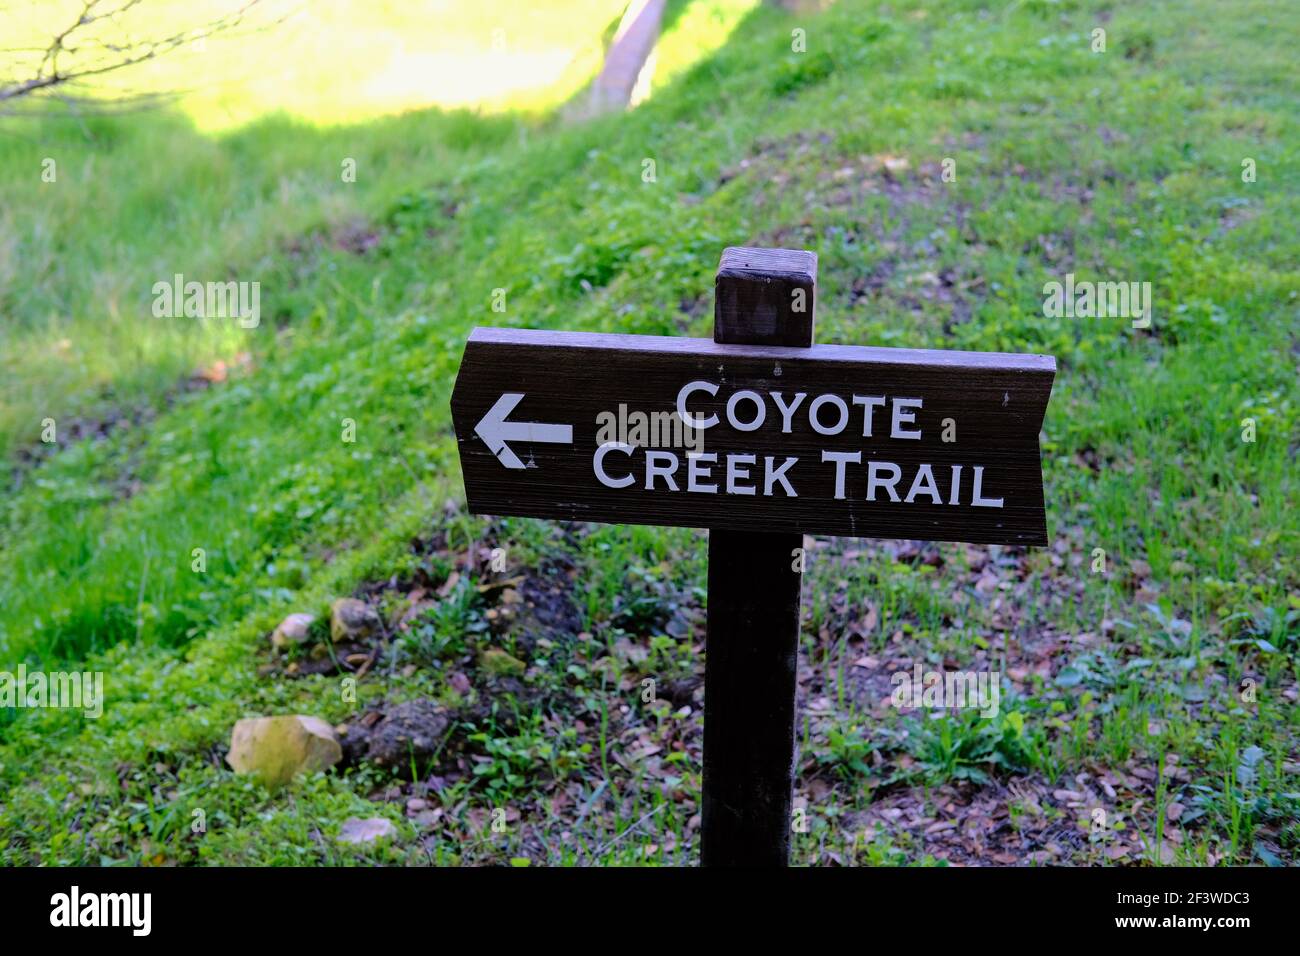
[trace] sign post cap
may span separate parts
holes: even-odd
[[[715,279],[715,308],[714,341],[727,344],[811,346],[813,341],[817,256],[812,251],[777,248],[729,247],[724,249]]]

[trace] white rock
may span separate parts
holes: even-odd
[[[276,627],[271,636],[271,643],[278,648],[284,648],[291,644],[300,645],[305,644],[310,638],[310,629],[316,619],[314,615],[303,613],[295,613],[289,615]]]
[[[384,839],[395,837],[397,832],[396,828],[390,820],[380,817],[371,818],[350,818],[343,822],[338,838],[338,842],[346,844],[368,844]]]

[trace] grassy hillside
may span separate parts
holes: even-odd
[[[1297,81],[1292,63],[1300,19],[1285,3],[844,3],[814,17],[702,0],[672,5],[662,50],[671,70],[650,100],[628,114],[572,127],[532,113],[415,113],[339,127],[277,117],[214,135],[183,115],[26,127],[0,138],[0,423],[11,480],[0,516],[0,667],[103,670],[108,700],[100,720],[65,711],[0,710],[0,858],[9,863],[692,862],[698,849],[704,536],[688,531],[473,518],[464,514],[447,403],[465,337],[475,324],[707,336],[713,271],[724,245],[801,246],[820,254],[818,341],[1049,352],[1061,366],[1042,437],[1052,546],[1045,551],[828,539],[812,542],[802,639],[798,862],[1294,862],[1300,837],[1297,787],[1300,522],[1297,518]],[[251,714],[314,713],[358,733],[402,702],[434,702],[449,721],[437,748],[393,767],[360,758],[274,794],[232,773],[223,760],[233,721]],[[995,720],[900,713],[888,705],[890,672],[925,665],[1002,670],[1010,689]],[[381,610],[385,631],[359,662],[273,654],[266,635],[288,611],[326,612],[332,598],[356,593]],[[152,318],[149,288],[171,274],[261,282],[261,325]],[[1152,282],[1154,322],[1044,317],[1043,284],[1066,277]],[[401,838],[376,849],[340,848],[332,838],[349,815],[392,817]],[[645,676],[670,689],[653,707],[640,701]],[[44,156],[58,157],[59,182],[40,183]],[[58,444],[39,442],[44,418],[56,419]],[[346,157],[357,159],[356,183],[339,178]],[[793,29],[806,30],[807,52],[792,52]]]

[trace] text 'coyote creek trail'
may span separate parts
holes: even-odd
[[[1016,544],[1047,542],[1037,437],[1055,374],[1055,361],[1047,356],[929,351],[822,345],[806,349],[721,345],[702,339],[477,328],[468,341],[452,404],[471,511],[566,519]]]

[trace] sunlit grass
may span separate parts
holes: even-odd
[[[241,335],[229,324],[158,321],[149,314],[150,286],[165,275],[223,278],[236,261],[249,282],[259,278],[250,250],[273,258],[284,244],[309,231],[345,227],[394,195],[410,167],[434,173],[446,157],[484,140],[496,144],[508,125],[524,136],[546,111],[578,93],[599,67],[602,48],[622,12],[622,0],[584,0],[546,4],[491,0],[481,3],[364,3],[354,0],[305,5],[267,0],[234,32],[195,44],[89,87],[96,94],[174,90],[179,94],[171,108],[107,119],[0,120],[0,451],[34,438],[43,419],[97,414],[100,393],[115,404],[149,398],[196,369],[241,350]],[[652,87],[657,90],[724,43],[755,0],[683,0],[669,6]],[[151,18],[121,24],[128,34],[156,36],[207,21],[238,6],[231,0],[150,2]],[[53,24],[69,23],[80,3],[5,7],[3,32],[36,50]],[[475,115],[500,115],[502,127],[445,117],[429,106],[472,108]],[[343,161],[356,161],[356,182],[342,182]],[[57,181],[43,181],[46,161],[53,162]]]
[[[571,96],[599,67],[603,35],[622,4],[597,0],[541,5],[502,0],[479,3],[295,3],[267,0],[232,32],[177,49],[164,58],[98,80],[83,91],[100,97],[168,91],[178,94],[170,109],[134,114],[118,122],[94,119],[94,105],[48,121],[9,120],[0,129],[0,344],[0,454],[14,442],[28,439],[47,416],[67,422],[75,409],[95,415],[96,394],[111,387],[119,402],[152,392],[241,347],[239,332],[228,324],[160,322],[149,314],[149,290],[156,279],[176,273],[219,278],[252,247],[266,251],[323,223],[346,223],[377,198],[392,194],[397,169],[439,166],[435,156],[483,132],[430,111],[354,133],[347,126],[373,117],[434,106],[472,107],[477,111],[541,111]],[[205,23],[239,6],[232,0],[148,2],[119,24],[95,27],[89,39],[154,36]],[[12,44],[38,51],[53,30],[75,20],[80,2],[6,6],[0,31]],[[304,140],[290,123],[336,130]],[[358,164],[355,183],[343,183],[340,166],[346,158]],[[13,56],[12,70],[32,69],[39,54]],[[54,163],[55,182],[43,181],[46,161]]]
[[[600,68],[605,32],[623,10],[623,0],[556,0],[537,4],[512,0],[429,0],[407,3],[384,0],[331,0],[306,4],[297,0],[261,0],[232,31],[191,43],[156,60],[94,81],[89,90],[104,95],[175,92],[179,109],[201,130],[225,129],[276,112],[315,124],[341,124],[414,109],[468,107],[485,112],[546,110],[573,95]],[[154,38],[202,25],[240,8],[246,0],[151,0],[121,18],[121,24],[96,26],[89,38]],[[80,0],[16,7],[0,13],[0,35],[31,51],[43,47],[53,31],[75,20]],[[79,62],[75,53],[64,56],[64,70]],[[32,51],[25,58],[29,65],[40,55]]]
[[[666,86],[687,70],[723,46],[744,19],[762,0],[699,0],[686,6],[681,12],[664,30],[654,51],[654,67],[651,82],[651,93]]]

